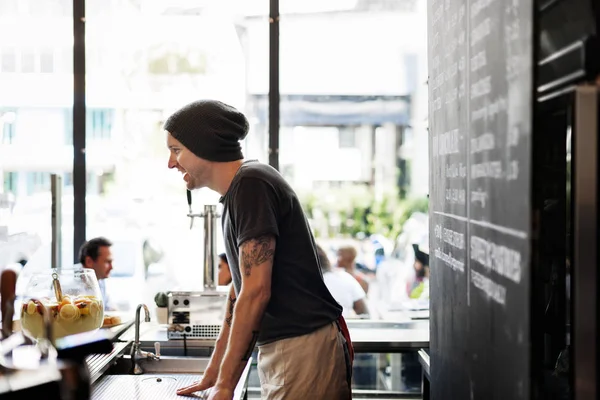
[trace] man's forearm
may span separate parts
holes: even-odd
[[[233,287],[233,285],[230,289],[226,303],[225,315],[218,339],[215,344],[215,349],[211,358],[211,364],[216,362],[216,367],[220,369],[221,364],[227,348],[236,301],[237,301]]]
[[[245,295],[242,291],[235,305],[233,324],[232,323],[227,349],[221,367],[217,384],[229,388],[234,388],[238,381],[248,360],[253,352],[257,340],[260,325],[268,299],[261,295]]]

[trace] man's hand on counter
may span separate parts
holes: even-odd
[[[233,313],[234,305],[236,301],[236,297],[233,285],[231,286],[226,307],[228,311],[225,318],[219,337],[216,342],[215,348],[208,365],[203,375],[202,379],[189,386],[177,390],[177,395],[188,395],[200,391],[206,390],[213,387],[217,381],[220,368],[227,346],[230,330],[231,322],[233,318]]]
[[[218,366],[214,368],[208,367],[204,373],[202,379],[196,382],[191,385],[177,390],[177,395],[189,395],[199,391],[203,391],[208,389],[214,386],[216,382],[218,375]]]
[[[213,387],[208,398],[208,400],[230,400],[233,398],[234,394],[234,390],[233,390],[229,388],[224,388],[217,385],[217,386]]]

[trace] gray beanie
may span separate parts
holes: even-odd
[[[238,160],[243,158],[239,141],[243,140],[248,133],[249,125],[245,116],[235,108],[216,100],[200,100],[188,104],[169,117],[163,128],[193,153],[203,159],[218,162],[225,162]]]

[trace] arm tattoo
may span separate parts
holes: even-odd
[[[235,303],[237,300],[237,298],[232,296],[230,296],[229,299],[229,313],[225,320],[225,321],[230,328],[231,328],[232,324],[234,309]]]
[[[246,352],[242,358],[242,362],[243,360],[244,362],[249,360],[255,347],[255,345],[257,341],[259,332],[257,331],[252,331],[252,338],[249,344],[249,346]]]
[[[252,268],[272,259],[274,255],[274,249],[270,247],[272,236],[264,236],[259,238],[253,239],[248,241],[242,245],[242,262],[245,275],[250,277]]]

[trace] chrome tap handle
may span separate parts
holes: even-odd
[[[138,363],[139,360],[144,359],[159,359],[157,356],[150,352],[141,351],[140,346],[139,332],[140,330],[140,312],[143,307],[145,315],[145,322],[150,322],[150,314],[148,308],[145,304],[139,304],[136,309],[135,318],[135,339],[132,345],[131,351],[132,373],[136,375],[143,374],[143,370]]]
[[[137,360],[143,359],[152,360],[158,360],[161,358],[155,354],[151,352],[144,351],[138,348],[137,355]]]
[[[143,307],[145,314],[145,322],[151,322],[150,315],[148,308],[145,304],[139,304],[136,309],[135,320],[135,343],[139,345],[139,338],[140,316],[140,311]]]
[[[187,200],[189,211],[188,215],[190,218],[190,231],[193,227],[193,225],[195,216],[193,215],[192,208],[192,195],[190,190],[186,190]]]
[[[158,358],[160,358],[160,342],[155,342],[154,344],[155,352],[155,356]]]
[[[144,353],[146,359],[151,360],[156,360],[156,361],[160,360],[160,356],[155,354],[151,352],[143,352],[143,355]]]

